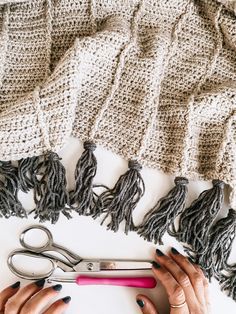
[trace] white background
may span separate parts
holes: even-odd
[[[99,220],[95,221],[88,217],[80,217],[75,213],[70,221],[62,216],[56,225],[44,224],[52,231],[55,242],[65,246],[85,258],[113,258],[136,259],[153,259],[156,246],[143,240],[134,233],[130,233],[127,237],[122,231],[122,225],[120,232],[116,233],[106,230],[106,226],[100,226]],[[144,290],[132,288],[104,286],[77,286],[73,284],[64,284],[60,297],[70,295],[72,299],[68,314],[134,314],[141,313],[135,301],[136,293],[145,293],[154,300],[160,314],[168,313],[168,303],[163,287],[158,283],[157,288],[150,290]],[[19,280],[9,270],[6,263],[8,254],[14,249],[19,248],[19,234],[25,227],[38,223],[32,217],[24,220],[13,218],[8,220],[0,219],[0,246],[1,250],[0,261],[0,289]],[[165,175],[161,172],[143,168],[142,175],[146,184],[146,191],[145,195],[135,211],[135,222],[140,223],[145,212],[152,207],[160,197],[166,194],[173,186],[173,176]],[[98,172],[94,183],[102,183],[113,186],[119,176],[127,170],[127,162],[116,155],[98,147],[95,152],[98,162]],[[66,167],[70,187],[73,188],[73,175],[76,163],[82,152],[82,146],[79,141],[71,138],[60,154]],[[212,310],[212,314],[236,313],[236,303],[221,292],[217,283],[214,280],[210,287]],[[204,189],[211,187],[211,182],[190,182],[188,204]],[[163,246],[159,247],[164,252],[168,252],[171,246],[175,246],[179,251],[183,252],[180,244],[165,234]],[[21,195],[21,199],[28,209],[32,208],[32,196]],[[236,249],[231,254],[232,260],[236,261]],[[225,215],[226,211],[220,213],[220,216]],[[21,280],[23,285],[26,281]]]

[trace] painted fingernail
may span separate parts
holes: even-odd
[[[188,259],[190,263],[194,264],[194,261],[189,257],[186,258]]]
[[[65,297],[61,300],[66,304],[67,304],[71,301],[71,297],[69,296]]]
[[[41,279],[35,282],[35,284],[36,286],[40,288],[44,286],[45,282],[45,279]]]
[[[52,289],[58,292],[62,290],[62,285],[61,284],[57,284],[57,285],[52,286]]]
[[[18,281],[12,285],[11,284],[11,288],[16,289],[20,287],[20,281]]]
[[[161,250],[157,249],[156,250],[156,254],[159,256],[164,256],[164,254]]]
[[[137,299],[136,301],[140,308],[143,308],[145,305],[144,301],[140,299]]]
[[[180,253],[173,247],[172,246],[171,251],[174,255],[178,255]]]
[[[160,266],[157,262],[153,261],[152,263],[153,267],[157,269],[161,268],[161,264]]]

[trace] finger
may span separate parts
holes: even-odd
[[[194,290],[196,296],[198,300],[202,305],[206,306],[206,302],[204,292],[204,286],[203,281],[204,283],[204,278],[189,260],[181,254],[174,248],[172,248],[170,254],[171,256],[179,266],[186,273],[190,280],[192,286]]]
[[[154,305],[150,299],[144,295],[137,295],[136,300],[137,304],[138,304],[142,312],[142,313],[147,314],[159,314],[159,313],[156,309]]]
[[[71,300],[71,297],[68,296],[62,299],[57,301],[50,306],[43,314],[60,314],[64,312],[67,308]]]
[[[29,300],[26,302],[22,309],[20,313],[23,314],[40,313],[50,300],[57,295],[60,290],[61,292],[62,286],[63,285],[58,284],[57,285],[47,288],[46,288],[42,290],[36,294]]]
[[[195,268],[199,273],[202,276],[204,289],[204,294],[206,302],[207,309],[207,313],[210,313],[211,311],[210,297],[209,286],[209,282],[207,278],[205,276],[202,270],[197,264],[193,264],[193,265]]]
[[[4,308],[6,303],[13,295],[17,293],[20,287],[20,283],[19,281],[14,284],[0,292],[0,311],[4,311]]]
[[[198,304],[198,300],[197,299],[193,288],[189,277],[188,276],[184,271],[173,259],[168,256],[163,254],[160,250],[157,249],[156,252],[157,253],[156,258],[161,266],[164,266],[175,279],[182,288],[185,296],[185,300],[184,299],[182,303],[186,301],[190,310],[193,312],[195,311]],[[171,304],[177,305],[180,303],[172,303]]]
[[[4,314],[15,314],[19,313],[24,304],[36,293],[42,289],[45,283],[45,281],[46,280],[42,279],[30,284],[21,289],[6,302],[5,306],[5,310]]]
[[[181,286],[176,280],[170,272],[163,266],[155,262],[153,262],[153,270],[154,274],[160,281],[164,287],[167,293],[170,305],[171,304],[177,305],[185,302],[185,296],[183,288]],[[188,306],[185,306],[185,310],[186,308]]]

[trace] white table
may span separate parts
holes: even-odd
[[[106,227],[99,224],[99,220],[95,221],[88,217],[81,217],[74,213],[74,218],[68,222],[66,218],[62,217],[56,225],[45,224],[52,232],[56,242],[69,248],[83,257],[100,258],[150,259],[153,259],[156,246],[143,240],[136,233],[131,233],[127,236],[121,231],[117,233],[106,231]],[[168,302],[163,288],[159,284],[155,289],[149,290],[144,290],[132,288],[104,286],[77,286],[73,284],[64,284],[60,297],[70,295],[72,299],[68,314],[134,314],[141,313],[135,301],[136,294],[140,293],[145,293],[154,300],[158,308],[160,314],[168,313]],[[13,218],[8,220],[0,219],[0,246],[1,250],[0,269],[0,289],[18,280],[8,269],[6,262],[9,252],[16,248],[20,247],[18,237],[21,231],[26,227],[37,222],[32,217],[24,220]],[[173,186],[173,177],[164,174],[158,171],[147,169],[143,169],[142,173],[146,184],[146,191],[145,195],[135,211],[135,222],[140,222],[145,212],[162,196]],[[102,183],[112,186],[120,174],[126,171],[127,167],[127,163],[119,157],[101,148],[97,148],[95,153],[98,160],[98,172],[96,178],[96,183]],[[236,313],[236,303],[221,292],[216,281],[213,282],[210,286],[212,305],[212,314]],[[70,186],[73,186],[73,176],[75,165],[82,151],[82,145],[77,139],[71,139],[68,143],[62,150],[60,154],[67,169]],[[203,190],[211,186],[210,182],[190,182],[188,204]],[[180,244],[170,237],[165,234],[164,241],[165,245],[159,248],[165,252],[173,245],[181,252],[183,252]],[[26,206],[30,209],[32,206],[32,200],[30,196],[26,197],[22,195],[21,199]],[[232,253],[232,260],[236,261],[236,249]],[[22,280],[22,284],[26,283]]]

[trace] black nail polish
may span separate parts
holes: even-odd
[[[20,287],[20,281],[18,281],[12,285],[11,284],[11,288],[16,289]]]
[[[164,254],[161,250],[157,249],[156,250],[156,254],[159,256],[164,256]]]
[[[40,288],[44,286],[45,282],[45,279],[41,279],[35,282],[36,287],[37,286]]]
[[[71,301],[71,297],[69,296],[65,297],[61,300],[66,304],[67,304]]]
[[[153,267],[157,269],[161,268],[161,264],[160,266],[157,262],[153,261],[152,263]]]
[[[173,247],[172,246],[171,251],[174,255],[178,255],[180,253]]]
[[[139,299],[136,300],[136,301],[139,306],[139,307],[143,308],[145,305],[143,300]]]
[[[52,286],[52,289],[58,292],[62,290],[62,285],[61,284],[57,284],[57,285]]]
[[[187,257],[188,261],[193,264],[194,264],[194,261],[190,258],[192,257]]]

